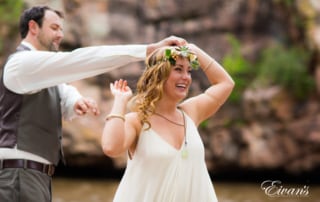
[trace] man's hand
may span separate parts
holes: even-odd
[[[149,44],[147,47],[147,55],[151,54],[153,51],[161,47],[166,46],[183,46],[187,45],[187,41],[185,39],[178,37],[174,36],[170,36],[156,43]]]
[[[74,106],[74,109],[77,115],[84,115],[88,113],[89,112],[96,116],[100,114],[100,112],[98,108],[97,103],[91,98],[87,98],[83,97],[76,102]]]

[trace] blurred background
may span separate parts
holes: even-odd
[[[172,35],[180,36],[204,49],[225,67],[236,82],[236,86],[230,98],[215,116],[201,124],[200,130],[206,149],[206,161],[219,201],[226,202],[307,201],[318,201],[320,194],[320,97],[320,0],[314,0],[126,0],[0,0],[0,59],[1,69],[8,55],[13,52],[20,41],[18,27],[19,16],[23,10],[32,6],[45,4],[65,13],[65,38],[61,46],[61,51],[70,51],[76,48],[94,45],[129,44],[151,43]],[[105,115],[110,111],[111,97],[109,89],[109,82],[122,78],[127,79],[133,89],[144,67],[144,63],[135,63],[103,75],[71,83],[78,88],[83,95],[96,99],[102,112],[100,117],[87,117],[68,122],[64,121],[64,136],[63,143],[67,164],[58,167],[53,183],[53,202],[90,202],[111,201],[126,164],[126,157],[111,159],[103,155],[100,144],[100,139]],[[194,71],[190,96],[197,94],[207,87],[208,83],[201,71]],[[272,193],[268,191],[273,186]]]

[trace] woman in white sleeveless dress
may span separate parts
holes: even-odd
[[[110,113],[107,117],[102,137],[102,147],[105,154],[111,157],[116,157],[128,151],[127,167],[114,198],[114,202],[211,202],[218,201],[206,167],[204,155],[204,147],[197,128],[200,123],[213,115],[226,100],[234,87],[234,83],[232,79],[219,63],[194,44],[188,44],[182,47],[163,47],[156,50],[146,58],[146,68],[139,80],[137,86],[137,92],[130,103],[132,112],[126,114],[128,101],[133,95],[125,80],[119,80],[110,85],[111,91],[114,97],[114,103]],[[212,85],[203,93],[186,99],[192,80],[191,71],[200,67]]]

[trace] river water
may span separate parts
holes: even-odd
[[[214,182],[215,190],[220,202],[297,202],[316,202],[320,201],[320,185],[296,184],[286,184],[285,182],[275,181],[266,181],[255,183],[237,182]],[[111,202],[114,194],[119,182],[118,180],[96,179],[70,178],[57,177],[53,179],[53,202]]]

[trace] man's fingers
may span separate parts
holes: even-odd
[[[182,46],[187,44],[187,41],[184,39],[179,37],[173,36],[172,35],[169,39],[169,41],[168,45],[175,46]]]
[[[98,115],[100,112],[98,108],[98,106],[96,102],[92,99],[90,98],[88,98],[84,100],[87,108],[87,112],[89,110],[91,110],[94,115]]]
[[[88,110],[88,106],[87,105],[84,101],[85,100],[80,100],[78,104],[79,105],[77,105],[75,110],[78,115],[82,115],[86,114]]]

